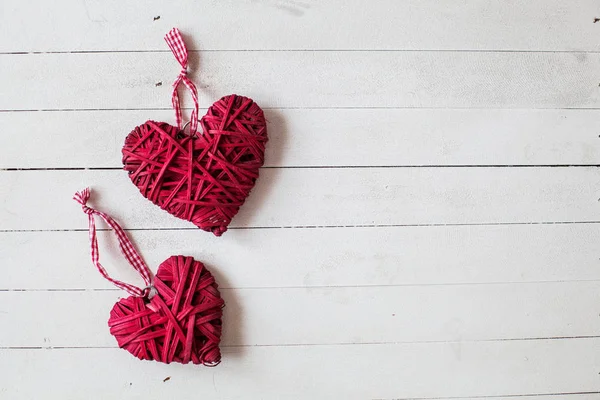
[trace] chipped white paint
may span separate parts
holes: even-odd
[[[600,11],[596,1],[373,1],[251,0],[149,2],[41,1],[0,3],[0,266],[0,399],[162,399],[166,397],[216,399],[476,399],[597,400],[600,396],[600,258],[599,191],[600,27]],[[171,26],[179,26],[191,43],[194,78],[199,82],[202,107],[230,91],[248,95],[265,107],[271,136],[259,182],[229,231],[219,239],[176,220],[142,198],[119,167],[121,142],[132,127],[150,118],[172,122],[169,90],[177,68],[161,37]],[[171,254],[189,254],[209,264],[226,298],[223,364],[214,369],[140,362],[117,348],[106,327],[107,313],[120,293],[101,278],[89,261],[85,217],[69,197],[86,184],[98,189],[94,203],[123,222],[153,269]],[[100,233],[103,263],[117,276],[135,282],[109,234]]]

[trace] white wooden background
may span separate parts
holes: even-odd
[[[600,21],[600,3],[595,0],[379,0],[338,0],[16,1],[2,0],[0,10],[0,399],[493,399],[586,400],[600,399]],[[252,97],[264,108],[270,123],[266,165],[248,201],[223,238],[216,238],[164,213],[141,197],[120,166],[120,148],[130,129],[149,118],[174,122],[170,101],[171,84],[179,69],[161,37],[174,25],[186,34],[203,108],[231,91]],[[89,261],[86,219],[70,196],[88,184],[97,191],[93,202],[123,222],[153,268],[171,254],[187,254],[206,262],[217,277],[226,301],[222,364],[215,369],[138,361],[117,347],[106,326],[109,310],[122,293],[103,280]],[[104,264],[118,276],[138,283],[115,248],[110,234],[102,233]]]

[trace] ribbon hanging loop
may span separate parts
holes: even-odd
[[[90,189],[86,188],[80,192],[76,192],[73,199],[81,204],[83,212],[88,215],[89,227],[89,233],[91,248],[91,255],[92,261],[103,277],[118,287],[126,291],[131,295],[138,297],[149,297],[152,280],[152,274],[145,262],[139,254],[126,234],[119,224],[107,214],[87,206],[87,202],[90,197]],[[118,240],[120,250],[132,267],[140,274],[147,287],[142,288],[111,278],[103,266],[99,263],[99,253],[94,215],[101,217],[112,229]]]
[[[190,132],[193,136],[197,131],[198,125],[198,98],[197,89],[193,82],[187,77],[188,67],[188,52],[180,32],[177,28],[174,28],[166,34],[165,39],[173,54],[181,66],[182,70],[176,79],[173,85],[172,102],[173,108],[175,109],[177,126],[180,130],[183,130],[182,113],[178,90],[179,84],[182,83],[187,87],[190,92],[194,103],[194,107],[191,114],[190,123]]]

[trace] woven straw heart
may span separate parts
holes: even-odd
[[[222,325],[221,319],[224,302],[221,297],[213,277],[203,264],[190,257],[172,256],[160,265],[153,283],[157,293],[150,301],[142,297],[131,296],[118,301],[113,308],[108,322],[111,334],[116,338],[119,345],[141,360],[154,360],[166,363],[172,362],[201,364],[213,366],[219,363],[221,358],[219,347]]]
[[[251,99],[234,94],[222,98],[211,106],[200,122],[202,133],[196,136],[188,136],[175,127],[163,122],[148,121],[144,124],[135,128],[127,137],[122,151],[124,168],[133,182],[144,196],[163,209],[177,217],[190,221],[203,230],[213,232],[217,237],[225,232],[231,220],[236,214],[253,187],[264,162],[264,151],[267,140],[266,123],[262,109]]]

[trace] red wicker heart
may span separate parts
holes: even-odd
[[[212,232],[218,237],[225,232],[231,220],[236,214],[254,185],[264,161],[264,151],[267,140],[266,123],[262,109],[251,99],[234,94],[222,98],[210,107],[200,123],[203,132],[197,136],[188,136],[175,127],[163,122],[148,121],[144,124],[135,128],[127,137],[122,151],[124,168],[132,181],[146,198],[175,216],[192,222],[201,229]]]
[[[212,275],[202,264],[191,257],[179,256],[172,256],[161,264],[153,281],[157,292],[149,301],[145,298],[132,296],[119,300],[112,309],[108,323],[111,334],[117,339],[118,345],[140,359],[147,360],[154,360],[166,363],[172,362],[201,364],[213,366],[219,363],[221,358],[219,346],[222,328],[222,308],[224,304]]]

